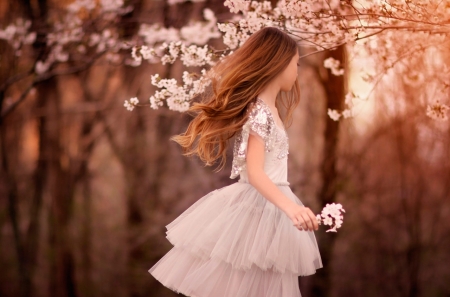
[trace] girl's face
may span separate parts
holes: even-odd
[[[299,55],[297,51],[296,53],[292,58],[290,62],[283,72],[281,72],[279,76],[280,90],[286,92],[290,91],[292,88],[298,76],[298,67]]]

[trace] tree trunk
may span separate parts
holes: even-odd
[[[92,201],[92,189],[88,165],[89,161],[89,157],[93,151],[95,142],[93,141],[85,148],[83,148],[81,153],[82,157],[79,171],[76,180],[81,184],[82,190],[82,214],[83,218],[81,234],[81,269],[80,273],[82,274],[81,282],[81,286],[79,286],[82,290],[83,296],[87,297],[94,296],[92,277],[92,216],[93,212]],[[83,124],[83,128],[80,140],[82,140],[90,136],[95,125],[94,119],[93,121],[87,121]]]
[[[20,296],[26,296],[27,289],[31,282],[27,267],[26,255],[24,245],[23,237],[20,232],[20,223],[18,194],[16,181],[13,176],[9,163],[7,147],[7,128],[4,122],[1,123],[2,119],[0,117],[0,144],[1,162],[0,175],[1,179],[0,190],[1,197],[6,197],[5,202],[1,201],[6,207],[13,232],[14,240],[14,248],[16,252],[18,273],[19,274],[20,292]]]
[[[46,189],[50,198],[49,229],[50,266],[49,289],[49,296],[62,297],[70,297],[75,296],[74,259],[72,248],[73,243],[70,234],[69,225],[72,214],[74,187],[69,168],[70,164],[68,158],[64,155],[61,142],[61,136],[63,132],[63,125],[60,107],[60,99],[56,87],[56,78],[43,82],[38,86],[38,98],[43,114],[40,124],[39,132],[39,136],[42,149],[41,161],[46,163],[45,167],[47,170],[38,174],[42,175],[46,175],[47,182]]]

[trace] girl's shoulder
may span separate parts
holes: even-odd
[[[271,113],[270,109],[264,101],[258,98],[257,98],[252,102],[251,102],[247,108],[247,115],[248,119],[246,122],[251,124],[251,126],[256,125],[264,125],[266,129],[267,128],[271,129],[275,123]]]
[[[249,134],[255,134],[261,137],[265,143],[266,151],[270,151],[273,145],[274,140],[276,132],[276,125],[269,107],[265,102],[258,98],[248,106],[248,118],[242,129],[242,133],[244,136],[246,142]]]

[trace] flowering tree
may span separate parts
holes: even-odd
[[[153,76],[151,82],[160,89],[150,99],[150,106],[155,109],[163,105],[164,100],[170,110],[185,111],[194,97],[203,91],[209,83],[206,73],[206,69],[244,43],[251,34],[265,26],[276,26],[293,36],[301,46],[311,48],[311,52],[302,57],[319,52],[331,50],[346,44],[351,55],[365,55],[372,64],[364,70],[360,70],[365,80],[375,88],[378,82],[391,72],[404,74],[407,79],[434,80],[436,68],[431,67],[421,73],[409,72],[408,67],[414,59],[420,59],[431,55],[438,60],[435,54],[445,47],[449,29],[446,20],[450,13],[449,3],[441,1],[373,1],[364,2],[342,1],[320,1],[286,0],[278,1],[274,8],[268,0],[263,2],[238,0],[229,0],[224,3],[235,16],[228,20],[218,23],[212,11],[205,10],[205,24],[198,23],[178,29],[143,25],[139,33],[143,46],[133,48],[134,65],[138,65],[144,60],[154,63],[172,63],[179,59],[187,68],[204,67],[200,74],[185,72],[181,84],[171,78],[162,78],[158,75]],[[447,67],[440,67],[441,74],[434,83],[441,95],[430,98],[426,114],[433,118],[445,121],[448,105],[439,103],[444,100],[448,82],[442,79],[448,77],[449,71]],[[328,110],[329,116],[335,120],[352,116],[354,103],[359,99],[350,89],[345,98],[346,109],[342,111]],[[324,67],[330,69],[333,75],[343,75],[342,61],[329,58],[324,61]],[[219,50],[205,44],[211,39],[221,37],[225,47]],[[137,99],[125,102],[125,106],[131,111],[137,103]]]
[[[228,0],[223,3],[233,15],[230,19],[218,21],[212,10],[204,9],[204,21],[194,22],[179,29],[165,27],[160,24],[142,24],[136,36],[124,40],[115,27],[121,16],[131,11],[132,6],[124,6],[124,0],[103,0],[98,2],[91,0],[78,0],[67,6],[66,11],[53,22],[52,32],[46,35],[44,41],[48,49],[47,54],[36,60],[32,68],[24,72],[12,74],[0,87],[3,92],[10,86],[25,78],[33,76],[32,85],[49,77],[67,72],[57,68],[58,64],[76,61],[78,68],[87,66],[100,55],[106,55],[108,60],[113,63],[139,66],[143,60],[153,63],[173,63],[179,59],[189,70],[183,76],[182,82],[156,75],[151,79],[151,83],[161,89],[149,98],[151,108],[163,107],[165,101],[169,109],[183,112],[188,108],[193,98],[208,86],[207,69],[241,45],[251,34],[265,26],[276,26],[293,36],[301,46],[311,48],[310,52],[305,56],[347,45],[350,55],[366,54],[373,63],[372,68],[363,72],[365,80],[374,86],[390,71],[403,72],[407,78],[425,80],[432,78],[435,70],[431,66],[427,73],[410,73],[407,65],[414,59],[420,59],[427,55],[433,55],[445,45],[449,30],[447,19],[450,14],[449,4],[444,1],[371,1],[363,2],[328,0],[315,1],[295,0],[279,0],[274,7],[269,1]],[[15,52],[17,58],[21,57],[26,46],[36,42],[37,31],[33,31],[29,20],[18,19],[0,31],[0,36]],[[439,67],[440,77],[435,83],[437,88],[443,95],[430,98],[427,114],[436,119],[446,119],[447,105],[442,104],[448,83],[442,77],[448,77],[449,67]],[[334,119],[352,116],[353,102],[359,98],[350,89],[345,101],[346,107],[343,111],[329,110],[329,116]],[[344,75],[343,62],[330,58],[323,63],[335,75]],[[26,96],[11,100],[2,112],[3,116]],[[222,38],[223,45],[219,50],[210,45],[211,40]],[[136,100],[124,102],[129,111],[138,104]],[[131,49],[132,60],[126,54],[132,44],[139,44]],[[185,2],[172,0],[170,4]],[[201,67],[201,72],[190,71]],[[25,86],[24,92],[31,89]]]
[[[0,42],[5,43],[11,51],[12,61],[18,61],[9,65],[8,71],[0,83],[0,114],[3,118],[16,108],[27,96],[30,91],[38,84],[55,76],[79,72],[86,69],[103,56],[111,63],[119,64],[128,61],[126,55],[120,55],[122,50],[131,48],[119,35],[119,28],[120,17],[132,11],[132,6],[124,6],[124,0],[104,1],[79,0],[74,2],[66,7],[63,13],[52,16],[52,22],[44,27],[42,21],[35,20],[34,24],[29,20],[18,18],[12,23],[0,30]],[[10,87],[19,87],[21,91],[18,98],[7,98]],[[37,45],[35,53],[29,46],[33,44]]]

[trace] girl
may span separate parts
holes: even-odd
[[[214,74],[212,87],[213,93],[204,102],[193,105],[190,110],[196,113],[186,132],[172,138],[184,148],[185,155],[198,155],[208,166],[220,159],[220,169],[224,165],[228,140],[235,135],[231,179],[240,176],[239,182],[212,192],[200,199],[166,227],[167,239],[175,246],[148,271],[165,286],[186,296],[199,297],[301,297],[297,277],[313,274],[322,264],[313,230],[317,230],[317,221],[314,215],[292,192],[287,181],[288,139],[277,108],[282,104],[287,110],[284,124],[290,121],[293,110],[299,101],[299,88],[297,80],[297,63],[299,58],[296,42],[286,34],[275,28],[267,27],[253,34],[245,44],[213,69]]]

